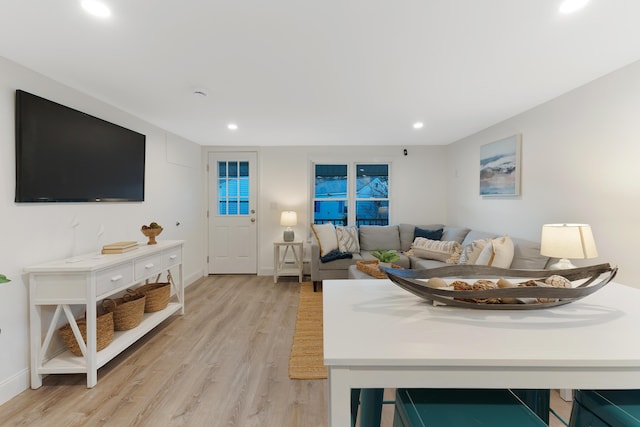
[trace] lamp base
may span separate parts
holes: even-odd
[[[283,241],[286,242],[293,242],[295,237],[294,235],[294,231],[292,230],[285,230],[283,234]]]
[[[570,260],[569,260],[565,258],[561,258],[557,263],[553,264],[548,268],[551,270],[560,270],[576,268],[576,266],[571,263]]]

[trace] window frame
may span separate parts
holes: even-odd
[[[229,160],[219,160],[215,165],[215,177],[218,188],[216,192],[216,199],[215,215],[227,217],[244,217],[250,215],[250,208],[249,204],[250,198],[250,190],[248,186],[250,181],[249,170],[249,162],[245,161]],[[235,163],[236,172],[234,176],[230,174],[230,165]],[[225,167],[224,176],[221,176],[221,171],[220,167],[223,162]],[[246,175],[242,175],[242,170],[243,164],[246,164]],[[224,190],[221,190],[221,182],[224,181]],[[231,212],[234,210],[229,208],[235,205],[235,212]],[[225,208],[223,213],[221,208],[223,204]],[[246,194],[242,191],[246,187]]]
[[[353,175],[354,177],[352,181],[353,189],[353,212],[354,216],[353,220],[353,224],[358,226],[363,225],[388,225],[391,223],[389,209],[391,196],[390,185],[390,162],[360,162],[353,162]],[[358,177],[358,169],[362,166],[366,166],[369,165],[385,165],[387,168],[387,198],[381,198],[373,197],[365,198],[359,198],[357,193]],[[370,222],[366,224],[359,224],[357,216],[357,208],[359,200],[361,202],[386,202],[387,213],[386,224],[376,224],[376,219],[369,219]]]
[[[389,160],[350,160],[339,162],[332,160],[325,160],[311,160],[310,165],[310,180],[311,202],[309,207],[310,213],[311,223],[316,224],[315,211],[315,204],[317,201],[338,200],[345,200],[347,211],[347,226],[357,225],[356,208],[358,201],[382,201],[387,203],[387,223],[378,225],[387,225],[392,223],[391,219],[392,211],[391,207],[392,195],[392,162]],[[347,165],[347,195],[346,199],[336,199],[316,198],[316,165]],[[387,198],[357,198],[357,169],[359,165],[387,165]]]

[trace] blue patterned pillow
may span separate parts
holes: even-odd
[[[422,237],[431,240],[441,240],[443,233],[443,228],[438,229],[436,230],[422,229],[418,227],[415,227],[414,234],[414,240],[418,237]]]

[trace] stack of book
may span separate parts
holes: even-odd
[[[127,252],[138,248],[138,243],[135,241],[124,241],[122,242],[117,242],[108,244],[103,246],[102,250],[102,254],[115,254]]]

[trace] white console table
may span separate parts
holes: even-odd
[[[178,312],[184,315],[184,290],[182,264],[183,241],[159,241],[155,246],[141,243],[137,249],[120,254],[99,255],[94,253],[29,267],[25,269],[29,276],[31,388],[36,389],[42,385],[42,376],[46,374],[86,373],[88,388],[94,387],[97,382],[97,370],[108,362],[168,317]],[[146,313],[140,325],[128,331],[116,331],[112,342],[101,351],[96,352],[96,320],[97,302],[135,286],[173,268],[178,269],[178,274],[173,273],[172,299],[166,309],[152,313]],[[72,326],[77,326],[70,305],[82,305],[86,311],[87,331],[87,342],[85,356],[75,356],[68,351],[57,352],[49,350],[61,317],[63,314]],[[44,337],[42,333],[43,306],[56,306]]]

